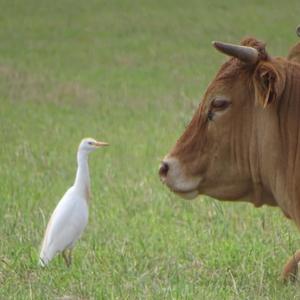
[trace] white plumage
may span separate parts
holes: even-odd
[[[71,263],[71,252],[74,245],[84,230],[88,222],[88,206],[90,191],[90,182],[88,162],[88,154],[99,147],[108,145],[107,143],[97,141],[91,138],[87,138],[82,140],[79,146],[77,154],[77,162],[78,166],[75,181],[73,186],[69,188],[57,205],[48,223],[42,244],[40,255],[40,263],[43,267],[47,265],[57,253],[62,253],[64,259],[68,267]]]

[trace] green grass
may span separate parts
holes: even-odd
[[[188,203],[171,193],[160,183],[157,173],[159,162],[183,131],[208,83],[225,58],[210,46],[212,40],[237,42],[246,35],[252,35],[267,41],[269,52],[274,55],[286,55],[290,46],[297,42],[295,27],[299,22],[300,8],[298,0],[282,1],[216,1],[69,1],[2,0],[0,16],[0,161],[0,299],[56,299],[68,296],[75,299],[300,299],[299,284],[283,285],[278,278],[285,260],[300,246],[300,236],[294,225],[285,219],[278,209],[268,208],[254,209],[251,205],[222,203],[206,197]],[[86,135],[110,142],[111,146],[91,155],[90,162],[93,196],[90,208],[90,220],[87,230],[74,250],[74,263],[70,269],[66,268],[61,258],[54,259],[47,270],[37,267],[38,251],[46,223],[58,200],[74,180],[76,166],[75,155],[78,142]]]

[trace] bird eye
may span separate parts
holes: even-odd
[[[93,142],[88,142],[89,145],[93,145]]]
[[[214,99],[211,103],[211,107],[217,109],[225,109],[232,103],[226,99],[219,99],[218,98]]]

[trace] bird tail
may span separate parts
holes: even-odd
[[[40,252],[39,259],[39,265],[42,267],[46,267],[52,258],[47,252],[48,252],[50,251],[45,251],[44,247],[43,246]]]
[[[51,245],[47,245],[46,241],[44,240],[42,245],[39,257],[39,265],[45,268],[52,259],[55,255],[56,253]]]
[[[49,261],[44,258],[41,256],[39,258],[39,262],[38,262],[41,267],[46,267]]]

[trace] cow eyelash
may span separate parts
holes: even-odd
[[[211,107],[217,109],[225,109],[232,103],[226,99],[214,99],[211,103]]]
[[[224,110],[232,103],[226,99],[219,99],[217,98],[213,100],[210,105],[210,110],[208,112],[207,117],[208,121],[213,121],[214,115],[214,110],[216,111],[223,110]]]
[[[212,111],[209,111],[207,117],[208,120],[211,121],[213,120],[213,117],[214,115]]]

